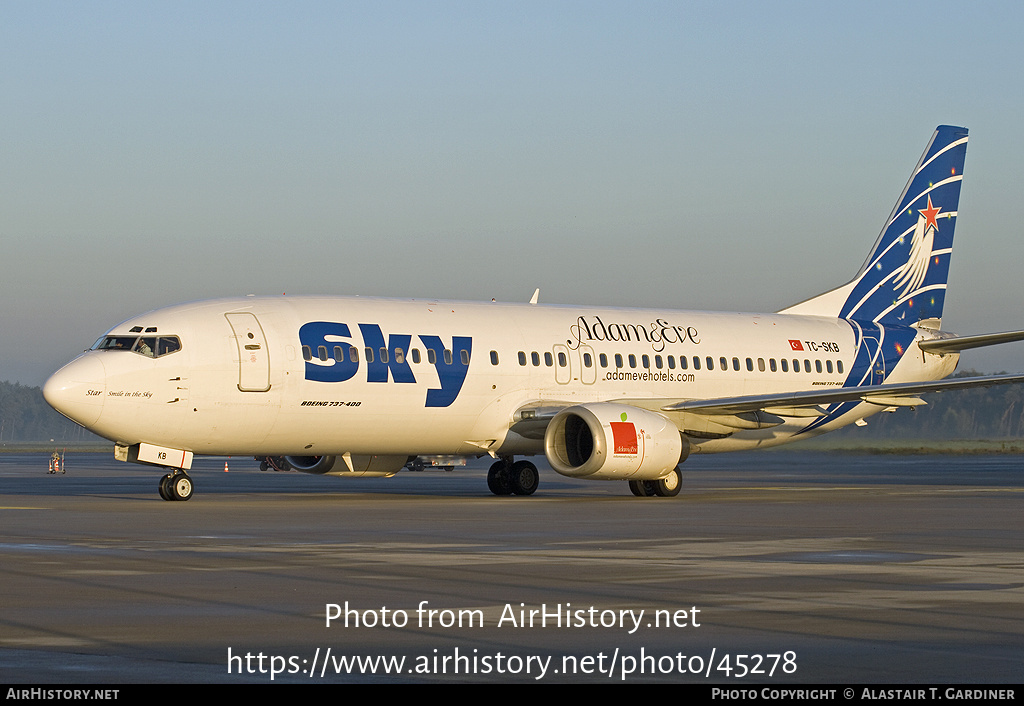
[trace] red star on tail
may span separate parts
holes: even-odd
[[[941,207],[933,207],[929,194],[928,199],[928,206],[926,209],[918,211],[926,218],[926,230],[929,228],[933,228],[937,231],[937,223],[936,219]]]

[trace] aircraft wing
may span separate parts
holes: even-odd
[[[733,415],[749,412],[763,411],[782,416],[806,416],[798,410],[845,402],[863,401],[885,406],[910,406],[924,402],[914,397],[919,394],[972,387],[1019,383],[1024,382],[1024,374],[1009,374],[950,379],[927,382],[896,383],[853,387],[840,387],[815,390],[699,400],[689,400],[661,406],[661,410],[667,412],[686,412],[704,415]],[[786,410],[792,410],[795,414],[787,414]]]
[[[885,384],[855,387],[844,387],[711,399],[685,399],[643,398],[615,399],[616,403],[628,405],[655,412],[681,414],[687,427],[725,432],[770,427],[783,423],[785,418],[817,417],[827,414],[826,406],[845,402],[866,402],[884,407],[911,407],[927,404],[915,395],[946,390],[1006,384],[1024,383],[1024,373],[949,379],[936,381]],[[526,438],[543,439],[548,423],[563,410],[580,403],[545,400],[526,404],[516,412],[510,429]]]

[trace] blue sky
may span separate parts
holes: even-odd
[[[0,253],[4,266],[0,378],[35,385],[123,318],[152,308],[193,299],[252,293],[325,293],[524,301],[540,286],[542,302],[756,311],[773,311],[846,281],[857,271],[937,123],[965,125],[972,131],[943,328],[966,334],[1024,328],[1019,272],[1024,253],[1014,207],[1024,144],[1021,138],[1024,3],[899,3],[305,2],[11,2],[0,4],[0,161]],[[1023,371],[1024,345],[966,353],[960,367]]]

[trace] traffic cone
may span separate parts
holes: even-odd
[[[226,460],[224,466],[224,471],[225,473],[229,472],[228,463]]]

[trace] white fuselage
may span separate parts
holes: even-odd
[[[212,455],[445,454],[543,454],[543,441],[510,431],[520,408],[624,400],[656,410],[665,401],[730,397],[844,386],[852,375],[873,376],[880,382],[935,380],[951,373],[958,357],[923,355],[905,329],[896,365],[877,354],[870,366],[856,365],[858,349],[868,337],[854,322],[812,316],[631,309],[337,297],[245,297],[179,305],[139,315],[113,328],[107,335],[175,336],[181,349],[157,358],[117,349],[92,349],[68,364],[47,383],[47,398],[59,399],[61,411],[98,434],[122,445],[145,443]],[[691,438],[693,451],[714,452],[777,444],[834,429],[881,410],[877,404],[861,404],[808,431],[809,419],[795,418],[775,427]]]

